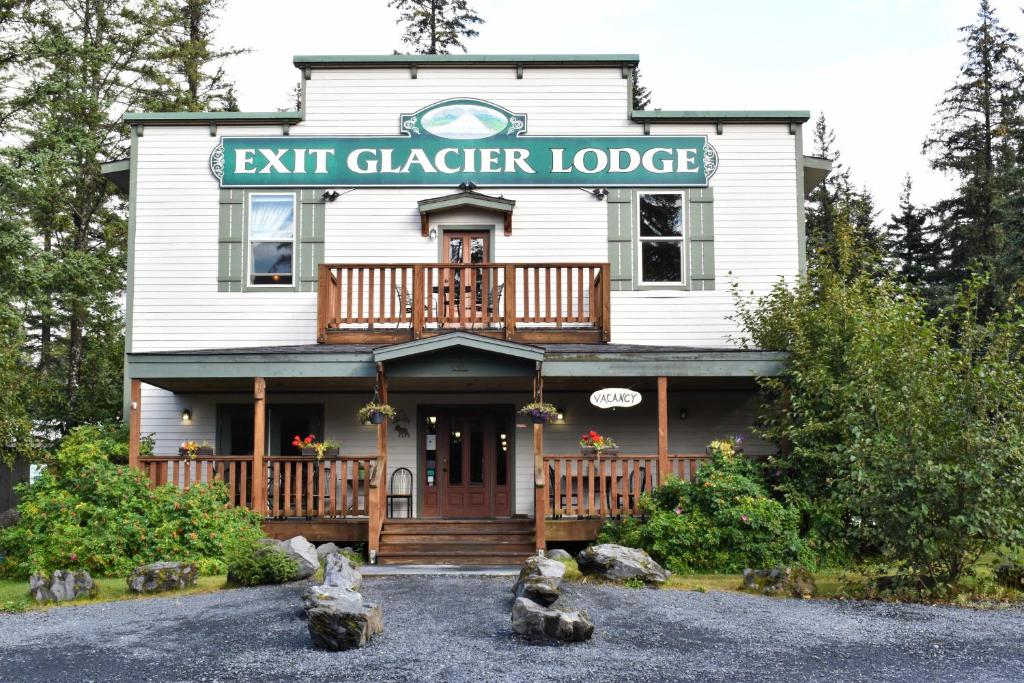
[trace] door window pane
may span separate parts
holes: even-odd
[[[463,479],[463,453],[462,448],[463,436],[461,431],[457,428],[453,427],[449,432],[449,445],[448,466],[449,484],[454,485],[461,484]]]
[[[471,263],[476,264],[486,262],[485,245],[485,240],[480,237],[475,237],[471,239],[471,251],[470,255],[471,259]]]
[[[462,257],[463,241],[461,236],[449,238],[449,262],[454,263],[462,263]]]
[[[509,444],[508,439],[509,433],[506,431],[501,431],[507,428],[499,423],[499,431],[497,432],[495,465],[496,471],[495,481],[497,486],[505,486],[508,482],[508,470]]]
[[[484,447],[483,432],[479,421],[475,421],[470,426],[469,451],[469,471],[471,484],[483,484],[484,480]]]

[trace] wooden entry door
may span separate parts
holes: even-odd
[[[466,407],[430,410],[425,446],[435,446],[434,450],[426,449],[425,468],[421,469],[420,482],[424,495],[424,516],[438,516],[446,518],[473,518],[506,517],[511,515],[511,483],[512,423],[511,414],[507,409]]]

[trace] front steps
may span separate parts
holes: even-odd
[[[534,522],[529,519],[468,519],[464,520],[436,519],[389,520],[384,521],[377,560],[379,564],[410,564],[427,565],[436,564],[459,565],[518,565],[535,552]]]

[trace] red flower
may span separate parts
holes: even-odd
[[[592,438],[596,438],[598,435],[596,431],[591,430],[588,435]]]

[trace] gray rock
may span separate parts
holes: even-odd
[[[357,592],[341,587],[322,585],[308,587],[302,594],[303,609],[307,610],[322,607],[334,607],[347,611],[358,611],[363,605],[362,596]]]
[[[278,542],[277,547],[298,563],[298,569],[295,580],[307,578],[315,574],[320,568],[320,564],[316,549],[306,538],[300,535],[287,540]]]
[[[150,593],[181,589],[194,585],[198,576],[197,566],[193,563],[177,562],[157,562],[137,567],[127,579],[128,590],[137,593]]]
[[[544,606],[550,606],[560,598],[560,580],[554,577],[538,576],[527,576],[516,583],[514,594],[516,598],[523,597]]]
[[[346,588],[353,591],[357,591],[361,588],[362,577],[360,573],[345,556],[339,553],[334,553],[327,556],[324,572],[324,585],[328,586]]]
[[[599,575],[612,580],[620,581],[634,578],[638,578],[649,584],[665,583],[668,573],[643,550],[612,544],[602,544],[589,547],[578,554],[577,561],[581,571]]]
[[[316,547],[316,551],[319,557],[322,559],[334,553],[338,553],[340,549],[334,542],[327,542]]]
[[[557,548],[546,551],[546,558],[559,561],[564,561],[573,560],[572,555],[563,549]]]
[[[810,597],[816,593],[816,586],[812,574],[807,570],[801,567],[785,567],[781,566],[766,570],[757,570],[748,568],[743,571],[743,586],[747,590],[770,595],[780,595],[785,594],[794,597]]]
[[[349,610],[341,606],[331,606],[315,607],[307,610],[308,628],[313,645],[327,650],[338,651],[362,647],[373,637],[383,632],[383,616],[379,605],[364,604],[360,601],[359,609]]]
[[[29,578],[30,593],[37,602],[62,602],[74,600],[83,597],[94,597],[97,593],[97,588],[89,572],[82,570],[73,571],[57,570],[51,575],[39,573],[34,574]]]
[[[594,625],[586,611],[550,608],[542,606],[525,597],[520,597],[515,600],[512,610],[512,628],[514,632],[530,640],[564,642],[582,642],[590,639],[594,631]]]
[[[0,513],[0,528],[10,527],[18,524],[20,520],[20,514],[16,508],[10,508]]]

